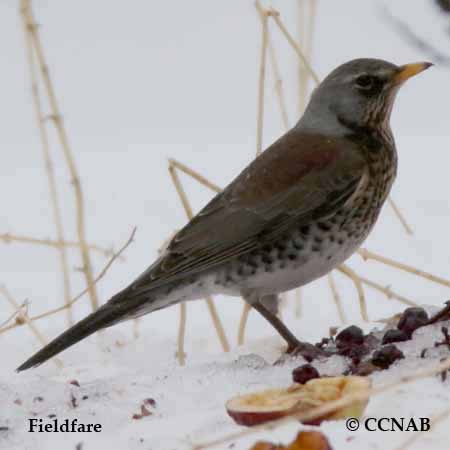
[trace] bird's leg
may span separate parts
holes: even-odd
[[[267,297],[257,297],[253,294],[248,295],[244,295],[244,299],[270,323],[287,343],[288,345],[287,353],[294,355],[302,355],[306,360],[311,361],[323,353],[322,350],[311,344],[299,341],[294,335],[278,317],[274,313],[269,310],[265,304],[267,304]],[[276,301],[276,297],[272,301]]]
[[[252,304],[252,307],[260,313],[278,332],[288,344],[288,349],[298,347],[301,343],[276,315],[267,308],[262,302],[259,301]]]
[[[267,295],[262,297],[258,298],[258,302],[262,304],[270,313],[280,318],[279,312],[280,306],[280,300],[279,296],[275,295]]]

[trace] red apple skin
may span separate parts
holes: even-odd
[[[279,419],[289,415],[292,411],[291,410],[279,411],[266,411],[262,412],[252,411],[240,411],[227,409],[228,414],[237,424],[249,427],[254,426],[265,423],[270,421]],[[327,420],[330,414],[325,415],[327,416],[320,417],[313,419],[305,421],[300,421],[305,425],[315,426],[319,426],[323,421]]]
[[[325,420],[326,420],[326,417],[322,417],[320,418],[316,418],[311,420],[301,421],[300,422],[305,425],[314,426],[320,426],[321,423]]]
[[[265,412],[247,411],[240,411],[226,409],[229,415],[237,424],[250,427],[274,420],[284,417],[290,413],[290,410],[280,411],[269,411]]]

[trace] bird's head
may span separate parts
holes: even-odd
[[[391,112],[395,97],[399,88],[406,80],[433,65],[427,62],[422,62],[398,66],[383,60],[373,59],[357,59],[346,63],[333,70],[314,91],[304,117],[306,122],[315,126],[320,126],[333,118],[336,126],[342,125],[349,128],[373,128],[388,127]]]

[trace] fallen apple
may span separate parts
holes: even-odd
[[[259,442],[252,447],[251,450],[282,450],[282,447],[266,442]]]
[[[370,388],[370,381],[367,377],[351,376],[342,376],[313,379],[302,385],[298,383],[283,389],[270,389],[249,394],[235,397],[226,403],[226,410],[236,423],[246,426],[253,426],[290,415],[294,413],[306,413],[317,407],[339,399],[344,396],[358,392],[367,392]],[[367,404],[368,400],[354,402],[350,405],[309,421],[302,421],[306,424],[317,425],[324,420],[338,420],[350,417],[360,418]]]
[[[254,445],[250,450],[332,450],[327,438],[321,432],[315,431],[303,431],[298,434],[296,438],[292,443],[287,446],[273,444],[269,442],[259,442]]]
[[[294,442],[289,445],[285,450],[333,450],[327,439],[325,435],[320,432],[316,431],[301,431],[297,436]]]
[[[287,389],[270,389],[246,395],[238,396],[233,398],[226,403],[226,408],[229,415],[233,418],[236,423],[246,426],[251,426],[260,424],[266,422],[284,417],[292,412],[302,396],[300,392],[291,392]]]

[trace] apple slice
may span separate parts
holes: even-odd
[[[254,393],[235,397],[226,403],[226,409],[228,413],[234,420],[238,424],[246,426],[251,426],[278,419],[290,414],[298,403],[300,399],[303,395],[298,392],[291,392],[287,389],[270,389]]]
[[[227,412],[239,425],[252,426],[284,417],[293,413],[305,413],[316,407],[335,400],[352,393],[370,390],[371,384],[369,378],[356,376],[342,376],[313,379],[303,385],[295,384],[285,389],[270,389],[250,394],[235,397],[226,403]],[[349,417],[361,417],[368,401],[357,401],[350,405],[326,415],[303,423],[314,425],[319,424],[324,420],[337,420]]]

